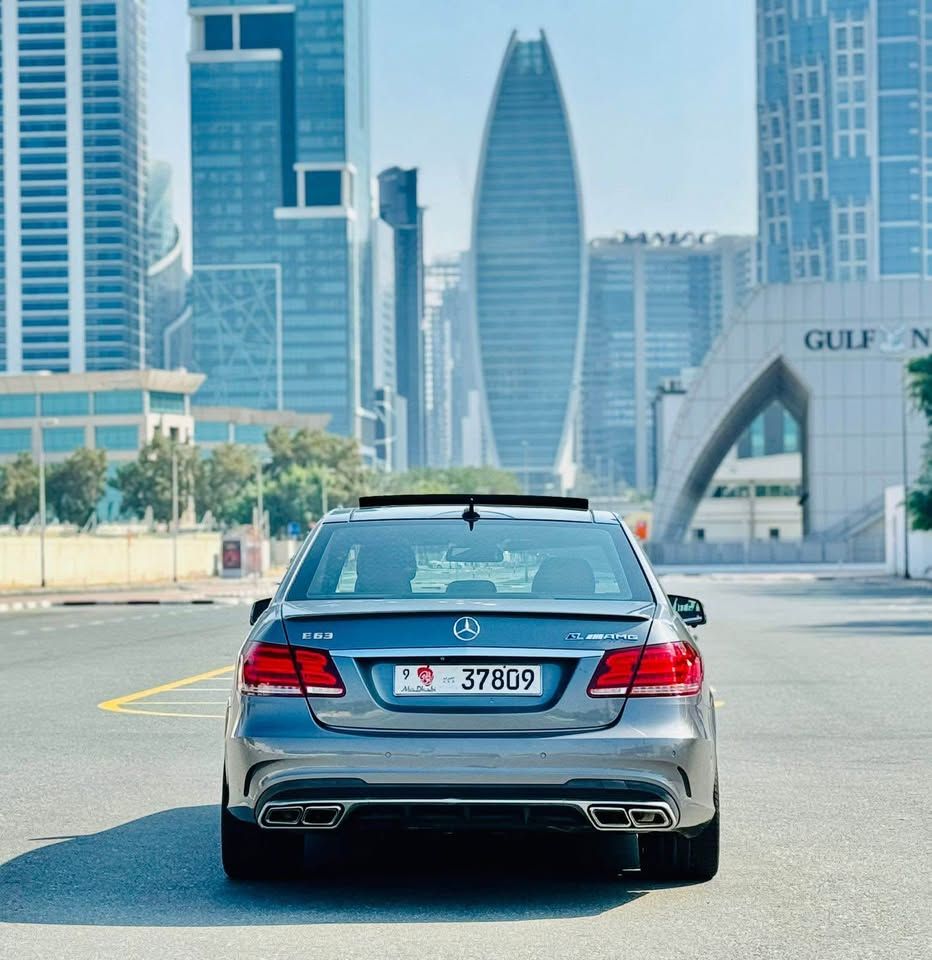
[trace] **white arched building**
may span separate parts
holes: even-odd
[[[804,533],[828,538],[845,536],[859,523],[882,523],[884,488],[903,481],[904,468],[911,482],[919,472],[922,445],[928,438],[926,423],[905,399],[905,363],[908,357],[932,353],[932,283],[913,279],[823,284],[765,285],[724,327],[684,399],[664,447],[654,504],[654,541],[677,542],[685,538],[693,515],[717,467],[745,428],[774,399],[780,400],[800,424]]]

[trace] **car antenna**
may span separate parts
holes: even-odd
[[[475,523],[481,517],[475,509],[475,497],[468,497],[468,505],[462,515],[462,519],[468,523],[470,531],[472,531]]]

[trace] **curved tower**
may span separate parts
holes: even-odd
[[[171,167],[163,161],[155,161],[150,164],[147,175],[145,209],[146,293],[146,366],[158,368],[173,368],[191,364],[188,300],[188,276],[183,264],[181,234],[173,219],[172,206]]]
[[[519,41],[513,32],[499,73],[486,124],[475,191],[472,238],[475,304],[491,451],[500,466],[515,471],[529,490],[539,492],[565,484],[571,471],[584,320],[584,239],[582,205],[575,157],[567,113],[549,45],[542,31],[538,40]]]

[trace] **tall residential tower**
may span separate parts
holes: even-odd
[[[550,47],[543,32],[538,39],[522,41],[513,33],[506,50],[489,109],[475,190],[472,247],[475,304],[490,441],[499,464],[518,473],[527,488],[537,491],[571,485],[575,443],[574,434],[582,347],[585,263],[582,203],[570,127]]]
[[[190,55],[191,89],[193,227],[192,348],[196,368],[209,376],[198,400],[215,405],[237,405],[329,413],[333,432],[362,436],[364,422],[364,356],[371,357],[370,271],[367,264],[370,217],[367,22],[367,0],[268,0],[258,6],[253,0],[191,0],[193,50]]]
[[[145,0],[2,0],[0,7],[0,108],[0,222],[0,372],[15,373],[43,370],[77,372],[130,368],[145,365],[143,196],[146,165],[144,68]]]
[[[759,176],[759,212],[762,279],[766,282],[875,279],[886,277],[932,277],[932,245],[928,223],[932,214],[932,180],[927,175],[932,131],[927,120],[932,110],[932,21],[927,4],[911,0],[757,0]]]

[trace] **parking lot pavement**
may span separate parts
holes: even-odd
[[[723,812],[723,862],[712,883],[669,887],[640,883],[635,873],[616,883],[596,883],[565,865],[564,849],[552,841],[455,844],[418,835],[399,843],[374,845],[353,862],[298,883],[230,885],[220,871],[216,837],[223,705],[233,657],[246,627],[244,606],[85,607],[10,611],[0,618],[2,803],[0,807],[0,958],[294,958],[569,958],[694,957],[911,960],[928,955],[928,921],[926,796],[930,779],[932,592],[927,585],[880,581],[668,576],[666,587],[705,600],[711,622],[699,634],[718,696]]]

